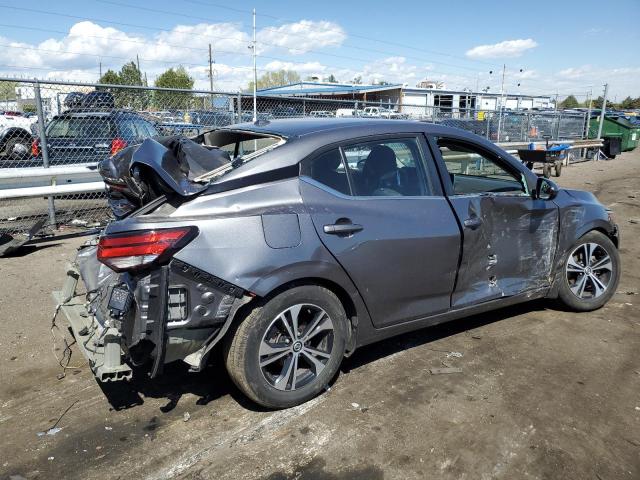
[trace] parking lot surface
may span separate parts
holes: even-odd
[[[407,334],[362,349],[345,361],[337,379],[325,394],[299,407],[276,412],[263,410],[248,402],[233,386],[219,361],[200,374],[190,374],[177,365],[154,383],[139,377],[129,385],[99,387],[77,350],[63,379],[54,354],[61,357],[64,346],[59,339],[53,353],[50,329],[54,307],[50,292],[63,284],[65,263],[83,239],[52,242],[25,249],[13,257],[0,259],[0,362],[0,478],[84,479],[165,478],[368,480],[383,479],[640,479],[640,194],[640,149],[609,161],[578,163],[564,169],[558,183],[562,186],[593,191],[614,212],[621,229],[623,273],[617,294],[602,310],[579,314],[558,310],[551,302],[539,301],[455,321],[450,324]],[[461,373],[433,375],[429,370],[445,366],[461,368]],[[59,334],[64,333],[64,320],[59,318]]]

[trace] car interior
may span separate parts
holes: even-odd
[[[456,195],[485,193],[508,194],[526,194],[526,189],[517,172],[512,172],[508,170],[495,158],[488,152],[480,151],[462,142],[445,138],[438,138],[437,143],[449,174]]]
[[[342,152],[347,160],[348,174],[343,164],[340,150],[333,149],[315,158],[311,164],[309,176],[321,183],[335,190],[348,195],[351,193],[349,186],[350,178],[354,196],[414,196],[423,195],[426,189],[416,163],[415,159],[419,153],[415,143],[403,140],[396,140],[389,142],[377,142],[345,147]],[[399,159],[397,153],[401,155]]]

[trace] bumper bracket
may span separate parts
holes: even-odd
[[[67,269],[67,277],[62,291],[53,292],[53,297],[66,317],[71,328],[74,337],[84,357],[88,360],[91,370],[99,381],[104,382],[124,380],[129,380],[132,376],[132,369],[122,361],[123,353],[120,343],[120,334],[115,327],[102,327],[92,314],[88,313],[85,304],[79,298],[75,292],[80,274],[74,265],[68,264]]]

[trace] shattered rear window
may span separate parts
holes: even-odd
[[[241,130],[220,129],[205,133],[203,137],[205,145],[219,148],[227,152],[231,158],[231,162],[196,178],[195,181],[209,181],[220,178],[230,171],[244,164],[257,158],[263,154],[283,144],[286,140],[280,136]]]

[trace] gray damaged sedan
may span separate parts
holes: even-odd
[[[192,140],[177,137],[149,139],[102,162],[101,169],[116,218],[98,237],[80,249],[63,290],[54,294],[97,378],[104,382],[130,379],[134,367],[156,377],[168,362],[185,361],[193,372],[203,370],[214,348],[220,348],[230,376],[241,391],[259,405],[280,409],[303,403],[320,393],[336,374],[343,358],[363,346],[401,333],[538,298],[556,299],[567,308],[582,312],[602,307],[615,292],[620,273],[618,229],[607,210],[588,192],[560,189],[548,179],[540,178],[496,145],[461,130],[411,121],[321,118],[270,121],[235,125],[208,132]],[[76,287],[80,277],[86,288]]]

